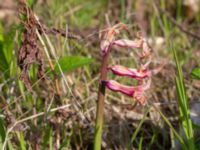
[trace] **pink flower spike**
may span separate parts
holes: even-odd
[[[127,48],[125,47],[130,48],[142,48],[142,40],[133,40],[135,41],[131,40],[125,39],[119,39],[121,40],[117,40],[113,42],[113,45],[116,45],[122,47],[124,47]]]
[[[113,66],[107,69],[110,69],[113,73],[114,74],[121,76],[127,76],[133,78],[138,79],[138,80],[146,78],[150,76],[150,72],[147,70],[146,69],[140,70],[129,68],[127,68],[123,66],[119,65],[114,65],[116,66]]]

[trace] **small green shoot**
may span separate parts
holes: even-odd
[[[0,143],[3,143],[4,142],[6,133],[3,120],[2,119],[1,117],[0,119],[0,133],[1,139]]]
[[[16,133],[20,144],[20,149],[22,150],[26,150],[26,143],[25,145],[26,141],[25,143],[23,132],[18,132]]]

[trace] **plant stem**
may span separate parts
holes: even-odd
[[[104,56],[103,57],[100,73],[100,79],[98,95],[98,100],[97,107],[96,118],[95,133],[94,146],[94,150],[100,150],[101,148],[101,141],[102,133],[103,123],[104,107],[105,91],[105,85],[103,84],[102,83],[103,80],[106,80],[107,76],[107,69],[109,54],[109,52],[106,52],[108,53]]]

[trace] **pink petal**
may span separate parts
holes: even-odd
[[[123,39],[113,41],[112,44],[115,45],[126,48],[142,48],[143,51],[142,52],[141,58],[145,58],[149,56],[151,54],[151,50],[148,45],[146,39],[142,38],[144,39],[135,40]]]
[[[100,44],[101,54],[103,55],[107,54],[108,51],[111,46],[113,41],[114,41],[116,34],[120,34],[114,29],[118,26],[114,26],[112,30],[112,28],[106,31],[101,32],[100,35],[101,42]]]
[[[133,96],[136,90],[138,90],[137,88],[123,85],[113,80],[108,80],[110,81],[103,81],[103,82],[107,88],[111,90],[116,92],[120,92],[130,97],[134,97]]]
[[[107,53],[111,45],[111,44],[112,43],[107,40],[102,40],[100,44],[101,54],[104,55]]]
[[[164,61],[160,66],[152,70],[151,71],[151,75],[154,75],[158,73],[162,70],[166,63]]]
[[[144,92],[145,91],[149,89],[151,84],[151,79],[148,79],[147,82],[142,84],[142,88]]]
[[[143,90],[136,91],[133,96],[134,99],[138,102],[143,105],[145,104],[147,98],[145,96],[145,91],[149,89],[150,88],[151,80],[150,79],[146,82],[148,83],[143,84],[142,89]]]
[[[150,55],[151,51],[151,50],[148,45],[145,39],[143,39],[142,50],[143,48],[142,57],[143,58],[148,57]]]
[[[113,42],[113,44],[121,47],[136,48],[142,48],[142,40],[133,40],[135,41],[131,40],[125,39],[119,39],[121,40],[117,40]]]
[[[127,68],[125,67],[120,65],[116,65],[109,68],[114,74],[121,76],[126,76],[137,79],[142,79],[150,76],[150,72],[145,69],[144,70],[140,70],[129,68]]]
[[[120,92],[130,97],[132,97],[141,104],[143,105],[145,103],[146,99],[144,95],[145,95],[145,91],[150,88],[150,84],[151,82],[149,79],[148,82],[143,85],[141,85],[133,87],[123,85],[113,80],[108,80],[110,81],[103,81],[103,85],[104,83],[106,87],[111,90],[116,92]]]
[[[137,92],[135,93],[133,98],[138,102],[143,105],[145,104],[147,98],[144,96],[143,92]]]

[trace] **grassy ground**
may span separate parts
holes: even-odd
[[[25,16],[17,16],[17,2],[10,0],[6,3],[0,3],[0,14],[1,19],[0,30],[0,131],[1,138],[0,147],[6,149],[93,149],[93,145],[95,129],[96,106],[99,78],[99,70],[101,62],[99,32],[100,31],[119,22],[123,22],[127,24],[129,32],[120,36],[124,38],[135,39],[141,31],[146,36],[153,51],[153,60],[150,67],[154,68],[166,62],[165,66],[157,75],[153,76],[151,87],[148,93],[148,104],[144,106],[137,104],[130,98],[107,90],[105,104],[105,114],[102,141],[102,149],[158,149],[162,150],[184,148],[194,149],[193,142],[198,148],[199,130],[198,124],[192,125],[190,121],[190,111],[194,112],[194,106],[198,108],[200,81],[189,78],[193,68],[200,65],[200,47],[199,43],[200,23],[200,9],[195,13],[193,6],[183,4],[181,0],[172,1],[158,0],[139,0],[135,1],[127,0],[112,0],[108,1],[82,0],[29,0],[29,5],[42,23],[51,28],[62,29],[80,37],[79,39],[66,38],[58,34],[52,34],[42,35],[37,43],[42,55],[45,80],[37,77],[38,63],[35,59],[28,72],[32,90],[27,89],[20,77],[22,70],[17,62],[19,58],[19,52],[23,39],[24,23],[19,21]],[[139,66],[133,49],[117,49],[112,52],[109,65],[118,64],[133,68]],[[109,78],[131,85],[133,81],[125,78],[120,78],[108,73]],[[51,64],[56,67],[52,72]],[[191,134],[193,130],[195,134]]]

